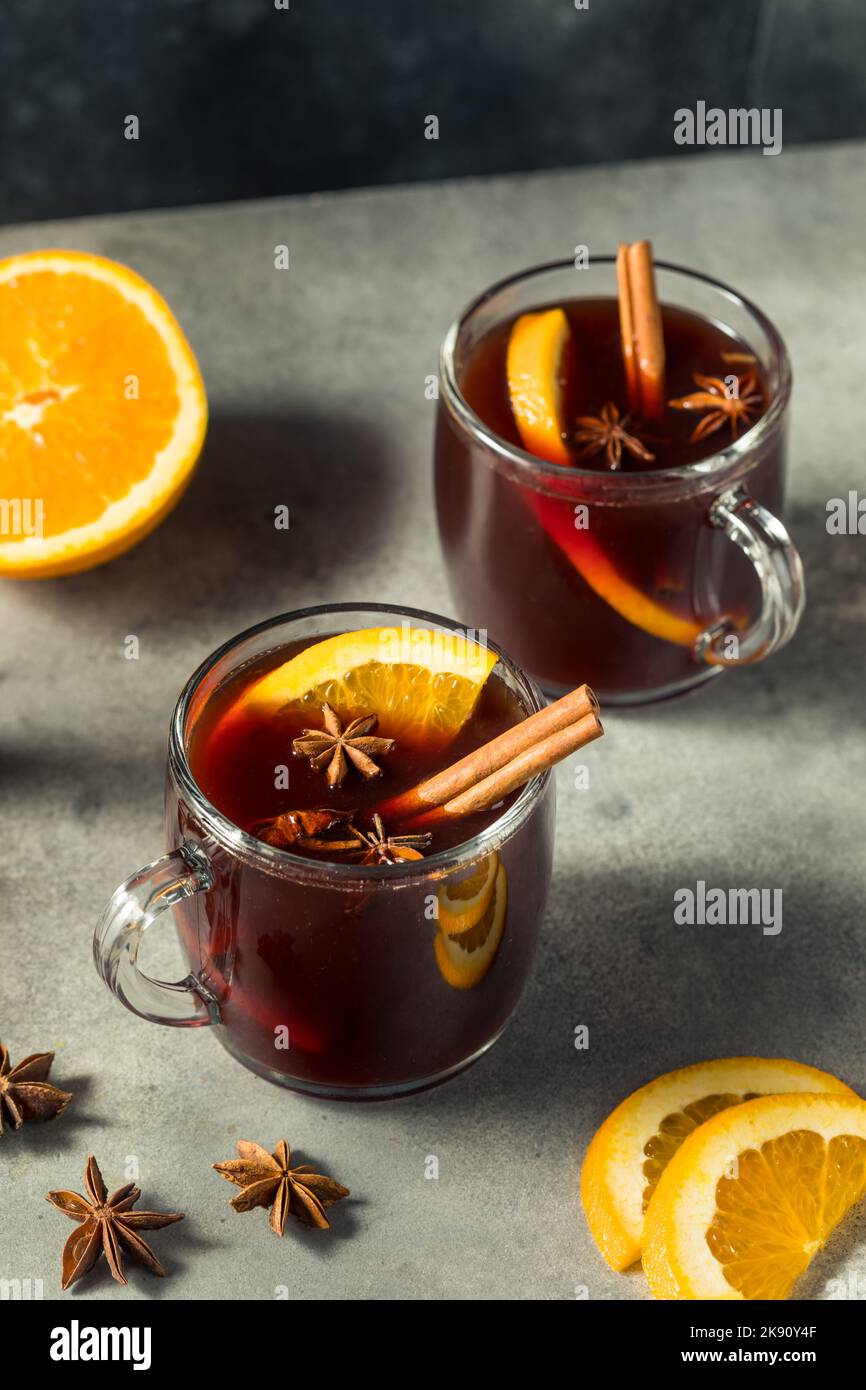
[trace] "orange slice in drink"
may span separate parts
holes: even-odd
[[[850,1096],[855,1094],[835,1076],[788,1059],[737,1057],[699,1063],[664,1074],[631,1094],[615,1108],[597,1131],[586,1153],[581,1176],[581,1197],[589,1228],[604,1258],[615,1270],[624,1270],[640,1258],[644,1235],[645,1213],[666,1168],[685,1139],[714,1115],[757,1095],[819,1091]]]
[[[651,635],[681,646],[691,647],[706,625],[677,615],[624,578],[590,531],[576,529],[570,504],[560,499],[532,493],[531,504],[544,528],[596,594],[607,602],[620,616]]]
[[[437,893],[437,918],[440,930],[449,936],[459,936],[474,927],[487,910],[494,892],[499,866],[499,855],[495,852],[477,862],[466,871],[442,884]]]
[[[454,988],[464,990],[477,986],[491,968],[503,938],[507,908],[507,878],[504,866],[500,862],[497,869],[494,887],[487,906],[471,928],[457,935],[448,935],[441,929],[434,938],[435,959],[443,979]]]
[[[450,740],[469,717],[497,658],[486,646],[456,633],[435,629],[412,628],[407,625],[349,631],[317,642],[275,668],[247,688],[225,717],[263,712],[271,715],[288,708],[316,713],[325,701],[346,721],[373,710],[379,715],[379,733],[384,736]]]
[[[48,250],[0,260],[0,495],[5,509],[0,517],[0,576],[40,578],[86,569],[120,554],[152,530],[175,504],[188,483],[201,449],[208,418],[205,391],[195,358],[168,305],[150,284],[126,267],[100,257],[72,251]]]
[[[565,426],[563,403],[566,355],[571,339],[570,326],[562,308],[548,310],[521,315],[512,326],[507,349],[506,371],[510,403],[524,447],[531,453],[549,462],[567,465],[572,461],[564,438]]]
[[[574,463],[565,441],[567,422],[564,415],[564,371],[571,334],[568,321],[562,308],[521,315],[513,324],[507,350],[506,371],[510,403],[521,441],[526,450],[543,461],[567,466]],[[589,586],[626,620],[654,636],[679,645],[691,646],[705,625],[676,615],[627,580],[618,570],[589,530],[575,528],[573,510],[567,501],[525,488],[522,495],[546,532],[575,567]]]
[[[849,1209],[866,1197],[866,1103],[854,1096],[810,1093],[764,1096],[716,1114],[687,1137],[663,1173],[647,1210],[642,1263],[651,1289],[657,1298],[672,1300],[780,1300],[788,1297],[794,1284]]]

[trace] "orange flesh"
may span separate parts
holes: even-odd
[[[3,326],[0,359],[0,450],[3,495],[44,498],[44,535],[52,536],[89,522],[150,472],[156,455],[169,441],[179,406],[176,384],[160,335],[137,306],[121,298],[110,284],[48,272],[37,272],[0,284],[0,322]],[[139,399],[128,399],[126,377],[133,373],[138,379]]]
[[[747,1299],[783,1300],[846,1212],[866,1195],[866,1141],[854,1135],[836,1135],[829,1140],[806,1129],[792,1131],[737,1156],[737,1176],[721,1178],[716,1188],[717,1209],[706,1237],[711,1251],[723,1267],[726,1280]]]

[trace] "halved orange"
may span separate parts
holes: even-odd
[[[791,1092],[825,1092],[852,1096],[856,1093],[835,1077],[814,1067],[781,1058],[736,1057],[699,1063],[664,1074],[632,1093],[616,1107],[596,1132],[585,1157],[581,1177],[581,1196],[589,1228],[604,1258],[615,1270],[623,1270],[640,1258],[644,1234],[645,1212],[664,1170],[688,1135],[712,1116],[753,1096]]]
[[[499,855],[494,851],[475,863],[467,870],[443,883],[437,892],[437,918],[440,929],[448,936],[456,936],[471,930],[486,912],[494,892],[499,866]]]
[[[519,316],[512,327],[507,350],[506,371],[511,409],[524,449],[545,462],[568,466],[574,463],[565,441],[568,424],[564,414],[564,365],[571,334],[566,316],[561,307]],[[628,622],[655,636],[678,645],[691,646],[705,625],[679,616],[651,598],[623,576],[588,529],[576,529],[570,502],[524,487],[523,496],[547,533],[591,588]]]
[[[342,633],[309,646],[246,688],[226,717],[263,711],[273,714],[287,708],[318,713],[323,702],[328,702],[345,721],[374,710],[379,716],[378,733],[389,738],[410,735],[431,739],[454,737],[470,715],[497,658],[487,646],[450,631],[403,626],[365,629]]]
[[[708,1120],[685,1140],[663,1173],[647,1210],[643,1262],[650,1288],[657,1298],[681,1300],[783,1300],[848,1210],[866,1195],[866,1103],[853,1095],[807,1094],[766,1096],[732,1107]]]
[[[507,909],[507,877],[505,867],[500,863],[497,870],[493,893],[485,910],[470,929],[458,935],[446,935],[444,931],[438,931],[434,940],[435,957],[442,977],[452,987],[463,990],[472,988],[479,984],[492,966],[504,934]]]
[[[120,554],[152,530],[176,503],[191,477],[205,435],[207,414],[205,390],[194,355],[168,305],[149,283],[126,267],[98,256],[67,250],[45,250],[0,260],[0,494],[5,506],[0,521],[0,576],[38,579],[86,569]]]

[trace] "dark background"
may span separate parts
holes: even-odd
[[[673,111],[702,97],[709,105],[782,107],[784,143],[866,136],[866,0],[589,0],[589,11],[575,11],[574,0],[292,0],[289,11],[275,10],[274,0],[3,0],[0,16],[0,222],[672,154],[690,155],[673,144]],[[140,140],[124,139],[124,116],[139,116]],[[424,139],[424,117],[439,116],[440,140]]]

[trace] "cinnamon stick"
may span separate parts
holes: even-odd
[[[571,724],[554,732],[525,749],[509,762],[448,801],[423,812],[409,821],[408,826],[413,830],[427,829],[448,820],[465,816],[493,806],[514,790],[603,734],[604,730],[597,713],[593,710]]]
[[[594,692],[585,684],[522,721],[444,770],[386,802],[378,808],[386,824],[400,821],[430,808],[444,804],[484,780],[547,737],[574,724],[588,714],[597,714],[599,706]]]
[[[617,256],[617,277],[622,347],[630,409],[648,419],[661,419],[665,403],[665,353],[661,313],[656,292],[651,243],[647,239],[630,244],[621,244]]]
[[[629,410],[634,414],[641,414],[640,387],[635,347],[628,258],[629,244],[620,242],[617,253],[616,268],[622,353],[625,372]]]

